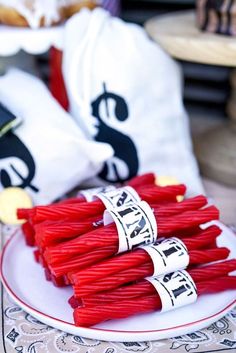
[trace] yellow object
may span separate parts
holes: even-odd
[[[3,223],[13,225],[21,224],[24,223],[24,220],[19,220],[18,221],[16,212],[18,208],[31,208],[32,206],[32,201],[28,194],[22,189],[17,187],[9,187],[0,192],[0,219]]]
[[[173,185],[177,185],[180,184],[180,183],[177,178],[170,176],[157,176],[155,181],[156,185],[163,186]],[[180,194],[177,198],[177,199],[179,202],[183,200],[185,198],[181,195]]]

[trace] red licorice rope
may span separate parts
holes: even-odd
[[[32,208],[27,208],[17,209],[17,218],[20,219],[25,220],[29,220],[31,221],[34,214],[34,207]]]
[[[45,208],[53,210],[54,208],[54,207],[66,205],[74,205],[86,202],[83,196],[79,196],[74,198],[69,198],[55,203],[49,204],[44,206],[36,206],[32,208],[18,208],[17,211],[17,218],[20,219],[24,220],[28,220],[32,221],[35,214],[36,210],[37,207],[45,207]]]
[[[102,305],[107,304],[112,302],[126,299],[129,300],[136,297],[147,295],[153,295],[156,291],[153,285],[148,281],[144,279],[136,283],[130,285],[122,286],[111,291],[103,292],[82,298],[82,302],[84,306],[91,306]],[[234,259],[220,262],[215,264],[208,265],[200,268],[196,268],[188,270],[188,272],[191,276],[195,282],[199,282],[206,281],[228,275],[231,272],[236,270],[236,260]],[[75,298],[76,301],[79,306],[79,301]]]
[[[145,186],[150,186],[155,185],[156,177],[154,173],[144,173],[146,174],[139,175],[133,178],[123,185],[125,185],[130,186],[134,188],[139,188]],[[45,206],[46,207],[51,207],[52,209],[57,205],[69,204],[87,202],[84,196],[79,194],[75,197],[73,197]],[[35,207],[34,207],[30,209],[18,209],[17,214],[19,219],[31,219],[34,212]]]
[[[86,254],[76,256],[62,263],[57,264],[53,264],[49,266],[52,273],[56,276],[66,275],[67,273],[72,272],[80,271],[92,265],[97,264],[98,268],[100,266],[99,262],[110,257],[115,255],[117,250],[117,246],[106,247],[97,249]],[[197,232],[192,232],[190,231],[188,235],[191,238],[184,238],[183,240],[189,250],[198,249],[203,248],[209,244],[211,244],[221,232],[220,228],[216,226],[211,226],[204,230],[201,230]],[[122,254],[112,259],[120,258],[124,254]],[[125,253],[124,256],[129,254],[131,253]],[[137,249],[133,251],[136,253]],[[106,276],[104,273],[102,277]],[[96,269],[96,266],[92,267]]]
[[[131,268],[112,275],[103,278],[88,284],[81,286],[78,280],[77,273],[73,273],[69,275],[69,278],[73,284],[74,294],[76,298],[79,298],[103,291],[111,290],[129,282],[142,279],[146,277],[152,276],[154,271],[153,264],[150,262],[139,266],[135,268]],[[223,247],[221,248],[209,249],[208,251],[202,250],[193,250],[189,252],[190,261],[189,265],[197,265],[204,264],[225,259],[227,258],[230,252],[227,248]]]
[[[170,218],[166,217],[162,219],[159,218],[158,210],[154,210],[154,214],[157,220],[158,232],[159,236],[170,236],[172,232],[180,231],[179,236],[181,238],[181,230],[189,229],[195,226],[198,226],[205,223],[210,221],[219,219],[219,210],[214,206],[210,206],[201,210],[193,211],[187,211]]]
[[[92,251],[96,248],[99,248],[109,246],[116,245],[118,252],[119,240],[116,225],[113,223],[85,234],[71,240],[55,246],[48,247],[44,253],[45,260],[49,264],[60,263],[73,256],[78,255]],[[189,211],[170,217],[159,217],[158,209],[153,210],[156,218],[159,237],[165,236],[169,236],[177,231],[194,227],[199,225],[219,218],[219,210],[214,206],[210,206],[204,209],[195,211]]]
[[[145,185],[155,185],[156,183],[156,175],[153,173],[144,173],[146,174],[139,175],[133,178],[124,184],[130,186],[134,188],[137,187],[141,187]]]
[[[145,250],[137,248],[131,252],[122,253],[109,259],[89,267],[76,273],[73,278],[77,277],[76,278],[76,283],[82,286],[89,283],[96,281],[99,279],[115,274],[119,272],[130,268],[137,267],[145,263],[145,264],[152,263],[150,256]],[[221,232],[220,228],[216,226],[212,226],[206,230],[199,236],[181,239],[186,246],[188,251],[200,249],[209,243],[212,243],[215,239]]]
[[[75,309],[76,308],[80,305],[81,305],[81,301],[77,299],[73,296],[71,296],[68,300],[68,302],[71,307],[71,308]]]
[[[74,319],[76,326],[88,327],[107,320],[117,319],[122,318],[126,318],[133,315],[137,314],[146,313],[154,311],[161,310],[162,306],[161,300],[159,294],[156,292],[155,294],[146,296],[138,297],[134,300],[121,300],[108,304],[89,307],[79,307],[74,310]],[[236,276],[228,276],[204,282],[197,282],[196,284],[198,296],[211,293],[216,293],[231,289],[236,289]]]
[[[21,227],[23,235],[24,235],[25,241],[28,246],[34,246],[35,244],[35,233],[34,228],[30,221],[26,221]]]
[[[162,204],[158,205],[154,204],[156,203],[150,204],[150,207],[154,209],[154,213],[156,209],[156,215],[159,217],[167,217],[174,216],[183,212],[197,210],[207,205],[207,200],[205,196],[201,195],[195,197],[183,200],[183,201],[176,203],[168,203],[165,205]]]
[[[33,223],[41,222],[47,220],[63,220],[61,219],[80,220],[85,219],[93,216],[100,215],[105,211],[105,207],[101,200],[96,200],[91,202],[85,202],[77,204],[70,204],[54,205],[53,207],[43,206],[37,206],[32,210],[32,214],[31,219]],[[186,188],[184,185],[177,185],[175,186],[168,186],[164,187],[156,186],[145,186],[141,188],[137,188],[136,192],[137,191],[141,199],[150,203],[158,202],[162,201],[176,201],[176,197],[179,195],[184,195]],[[17,211],[18,218],[21,218],[21,210]]]
[[[66,261],[59,264],[54,264],[49,266],[50,270],[55,276],[59,276],[66,275],[70,272],[74,272],[79,270],[84,269],[101,261],[105,258],[109,258],[110,257],[116,252],[117,248],[116,246],[109,246],[103,248],[97,249],[86,254],[76,256]]]
[[[39,248],[43,249],[48,246],[55,245],[64,241],[75,238],[81,235],[103,226],[103,221],[99,215],[99,217],[95,217],[91,218],[78,222],[56,221],[46,221],[36,224],[34,228],[35,230],[35,243]]]
[[[93,230],[103,225],[103,221],[100,217],[96,216],[95,217],[78,222],[72,221],[46,221],[39,223],[35,225],[35,240],[37,247],[44,248],[48,246],[54,245],[66,240],[75,238],[77,236],[84,234]],[[160,204],[149,205],[154,208],[159,208],[158,215],[162,217],[169,216],[169,217],[189,210],[195,210],[199,209],[207,204],[207,199],[203,196],[196,196],[198,197],[190,198],[178,203],[170,203],[166,205]]]

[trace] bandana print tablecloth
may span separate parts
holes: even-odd
[[[171,353],[169,352],[177,353],[190,352],[194,353],[223,352],[236,352],[236,309],[231,311],[228,315],[204,330],[171,339],[149,342],[115,343],[86,339],[81,337],[70,335],[52,328],[39,322],[14,304],[1,285],[1,291],[0,295],[1,305],[1,316],[0,353],[98,353],[130,353],[134,352],[155,353]],[[8,227],[2,227],[0,232],[1,233],[1,248],[6,240],[12,233],[12,229]]]

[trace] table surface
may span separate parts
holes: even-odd
[[[236,67],[236,62],[235,56],[236,54],[236,44],[235,37],[233,37],[216,34],[207,33],[199,30],[196,25],[196,15],[194,11],[183,11],[155,17],[147,21],[145,25],[145,28],[150,36],[158,43],[173,57],[184,60],[201,63],[217,65],[231,66]]]
[[[165,353],[170,352],[185,353],[189,351],[199,353],[236,351],[236,308],[228,315],[204,330],[201,330],[194,333],[171,339],[149,342],[116,343],[85,339],[81,337],[77,337],[64,333],[40,323],[24,312],[11,301],[1,285],[0,299],[1,313],[0,348],[0,353],[55,353],[70,352],[91,353],[89,352],[100,353],[157,352]],[[204,185],[208,194],[220,208],[222,216],[222,221],[229,225],[236,231],[236,189],[232,189],[208,180],[204,180]],[[1,247],[13,231],[10,227],[0,226]]]

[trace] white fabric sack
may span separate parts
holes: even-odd
[[[133,24],[128,24],[117,18],[111,17],[105,10],[99,9],[92,11],[85,9],[67,21],[64,40],[65,44],[63,64],[63,71],[71,109],[71,114],[88,135],[92,136],[95,140],[110,143],[114,150],[114,155],[105,165],[99,176],[104,180],[111,182],[125,180],[139,173],[153,171],[160,175],[174,176],[189,186],[191,192],[195,193],[202,192],[202,188],[195,159],[192,152],[188,121],[182,102],[182,86],[180,68],[160,47],[150,40],[142,28]]]
[[[96,175],[101,169],[105,161],[112,156],[113,152],[109,145],[87,140],[80,129],[69,115],[58,104],[40,80],[17,69],[12,69],[4,76],[0,78],[0,101],[15,115],[23,118],[23,123],[13,131],[0,138],[0,189],[9,186],[18,186],[26,189],[32,196],[36,204],[48,203],[63,195],[83,181]]]

